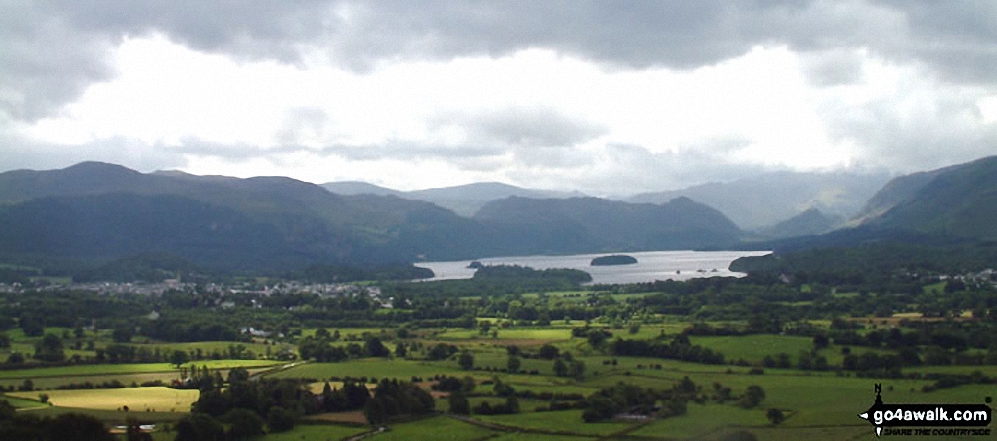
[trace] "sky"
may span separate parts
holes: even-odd
[[[680,188],[711,181],[727,181],[775,170],[909,173],[964,162],[997,152],[997,1],[682,1],[309,1],[38,1],[0,0],[0,170],[61,168],[86,160],[112,162],[145,172],[163,169],[244,177],[278,174],[316,183],[353,179],[404,190],[494,181],[533,188],[578,190],[595,195],[618,195]]]

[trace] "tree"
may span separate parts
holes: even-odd
[[[103,441],[114,441],[117,439],[106,428],[101,421],[92,416],[75,413],[67,413],[55,417],[51,422],[47,423],[49,432],[49,439],[58,440]]]
[[[369,424],[374,425],[380,424],[387,421],[388,415],[382,400],[372,399],[366,402],[363,409],[363,413]]]
[[[474,356],[470,351],[466,350],[462,352],[458,358],[458,365],[464,370],[469,370],[473,369],[474,365]]]
[[[571,363],[570,368],[570,375],[577,380],[580,381],[584,379],[585,369],[585,365],[581,360],[576,360]]]
[[[41,341],[37,342],[35,346],[36,350],[34,357],[37,359],[50,362],[60,362],[65,360],[65,355],[62,341],[60,337],[54,334],[47,333]]]
[[[295,423],[295,417],[294,413],[279,406],[274,406],[269,411],[267,419],[267,425],[271,433],[287,432],[288,431],[293,430]]]
[[[566,377],[570,373],[567,365],[562,359],[558,359],[554,361],[553,367],[553,371],[557,377]]]
[[[19,321],[19,324],[25,335],[31,337],[38,337],[44,335],[44,323],[39,319],[33,316],[26,315],[21,317]]]
[[[506,412],[512,414],[519,413],[520,409],[520,405],[518,399],[515,395],[511,395],[505,398],[505,408]]]
[[[546,309],[540,312],[540,313],[537,319],[537,325],[543,327],[551,326],[551,319],[549,313]]]
[[[539,348],[538,355],[539,357],[545,359],[556,359],[559,355],[559,349],[548,342]]]
[[[231,384],[231,383],[242,382],[248,381],[249,377],[249,372],[244,368],[239,367],[229,370],[227,381]]]
[[[225,414],[221,419],[230,425],[228,434],[230,439],[237,440],[248,439],[263,434],[263,421],[261,417],[253,411],[242,408],[234,408]]]
[[[513,373],[517,373],[520,368],[521,364],[520,360],[517,356],[513,355],[509,355],[507,361],[506,365],[508,372]]]
[[[800,351],[799,356],[798,368],[802,370],[808,370],[812,369],[813,365],[813,359],[812,354],[808,351]]]
[[[825,349],[830,343],[829,339],[826,335],[822,333],[818,333],[813,339],[813,345],[816,350]]]
[[[387,357],[390,355],[390,351],[383,344],[379,338],[375,337],[371,337],[365,341],[364,348],[364,353],[372,357]]]
[[[591,329],[587,335],[587,340],[590,345],[594,348],[600,348],[612,335],[611,333],[601,329]]]
[[[112,333],[112,336],[115,341],[119,343],[126,343],[130,341],[134,333],[134,329],[130,327],[125,326],[121,326],[114,329]]]
[[[169,362],[179,369],[183,365],[190,361],[189,355],[186,351],[180,350],[175,350],[170,354],[169,358]]]
[[[754,385],[750,385],[747,389],[741,399],[740,405],[745,408],[753,408],[762,402],[765,397],[765,392],[760,386]]]
[[[408,351],[404,342],[400,342],[396,345],[395,352],[395,356],[399,358],[404,358],[408,355]]]
[[[195,412],[182,418],[177,424],[175,441],[223,441],[225,438],[224,430],[222,424],[209,415],[203,413]]]
[[[7,363],[9,364],[16,365],[23,364],[25,360],[24,355],[18,352],[13,352],[8,356]]]
[[[443,343],[438,343],[431,348],[427,356],[431,360],[443,360],[447,358],[455,352],[458,349],[454,346]]]
[[[767,410],[766,416],[773,425],[777,425],[784,421],[785,417],[784,413],[780,410],[775,408],[771,408]]]
[[[460,415],[470,415],[470,404],[465,394],[460,391],[456,391],[451,393],[448,399],[449,405],[449,412]]]

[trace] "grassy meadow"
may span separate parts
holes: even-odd
[[[583,423],[580,409],[537,412],[551,403],[545,400],[520,398],[521,413],[506,415],[472,415],[465,420],[445,415],[392,423],[365,439],[377,441],[425,439],[444,440],[546,440],[555,441],[608,440],[721,440],[739,430],[748,430],[760,440],[804,439],[808,441],[870,438],[873,427],[855,416],[874,401],[873,384],[882,383],[886,402],[976,402],[997,395],[997,387],[975,385],[921,392],[932,380],[856,378],[855,374],[767,368],[760,375],[748,366],[731,364],[740,360],[757,366],[765,355],[789,354],[794,365],[799,352],[812,350],[811,338],[779,335],[691,336],[691,342],[725,354],[728,364],[712,365],[654,358],[610,356],[588,344],[585,339],[572,337],[572,327],[584,326],[583,322],[554,321],[550,327],[499,327],[497,337],[471,329],[421,329],[400,341],[390,329],[338,329],[342,337],[352,341],[365,333],[381,337],[392,350],[400,342],[423,346],[406,357],[352,359],[336,363],[300,362],[294,363],[271,360],[203,360],[187,364],[223,372],[240,366],[265,377],[310,380],[313,392],[320,392],[323,383],[332,378],[395,378],[406,381],[416,376],[428,381],[440,375],[474,378],[477,384],[470,404],[498,403],[503,399],[493,396],[492,383],[497,379],[523,392],[588,395],[623,382],[656,389],[669,389],[687,376],[698,386],[704,402],[689,402],[686,414],[657,420]],[[17,409],[47,415],[79,410],[116,424],[137,413],[152,421],[177,421],[197,398],[197,391],[154,387],[65,390],[55,388],[69,383],[118,381],[127,386],[157,380],[167,383],[179,375],[179,369],[169,363],[131,363],[36,367],[0,370],[0,385],[15,387],[30,378],[36,390],[6,393],[6,397]],[[310,416],[290,432],[262,436],[263,441],[340,440],[373,430],[370,426],[347,424],[363,420],[360,413],[324,414]],[[532,356],[543,344],[551,344],[586,365],[583,379],[554,376],[553,361]],[[616,338],[643,339],[674,336],[691,323],[668,318],[662,322],[641,325],[637,330],[605,328]],[[759,407],[744,409],[733,399],[722,404],[708,398],[715,384],[730,388],[735,398],[753,384],[762,387],[766,395]],[[445,360],[426,360],[427,349],[441,342],[473,353],[474,369],[460,369],[456,354]],[[997,375],[993,366],[929,366],[905,370],[909,373],[943,373],[968,374],[978,370],[988,375]],[[167,350],[201,349],[205,353],[227,350],[231,342],[186,344],[132,343]],[[834,367],[842,363],[841,347],[833,344],[818,351]],[[519,347],[520,371],[512,374],[506,370],[509,346]],[[775,426],[765,417],[767,409],[783,410],[786,420]],[[445,394],[437,394],[437,411],[446,412],[450,408]],[[30,339],[18,335],[14,345],[32,345]],[[172,440],[172,433],[156,433],[155,440]],[[261,357],[263,345],[248,347]],[[315,335],[315,329],[304,329],[301,337]],[[48,404],[38,402],[40,394],[48,395]],[[871,350],[855,347],[853,354]]]

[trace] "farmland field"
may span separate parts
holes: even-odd
[[[378,441],[438,440],[443,441],[468,441],[482,439],[492,436],[495,432],[487,429],[442,416],[438,416],[393,426],[392,430],[381,433],[368,439]]]
[[[657,438],[700,438],[709,433],[714,432],[724,427],[755,427],[768,425],[769,423],[765,416],[765,411],[760,409],[743,409],[733,404],[721,405],[714,404],[708,405],[690,404],[686,415],[664,419],[644,426],[632,433],[633,435]]]
[[[571,436],[557,435],[549,435],[534,433],[522,433],[514,432],[512,433],[506,433],[490,439],[493,441],[595,441],[597,438]]]
[[[616,434],[634,425],[630,423],[604,422],[583,424],[580,410],[566,410],[551,412],[534,412],[512,415],[483,415],[474,417],[485,421],[499,424],[506,426],[564,434],[591,435],[598,435],[603,436]]]
[[[140,364],[102,364],[71,366],[49,367],[30,369],[0,370],[0,379],[7,379],[78,376],[93,375],[123,374],[169,372],[178,371],[174,366],[168,363],[144,363]]]
[[[174,365],[167,363],[134,363],[130,364],[93,364],[73,366],[44,367],[24,369],[0,370],[0,380],[21,379],[29,378],[36,379],[51,377],[77,377],[137,374],[156,373],[175,373],[180,371]],[[268,360],[205,360],[188,363],[184,366],[189,367],[194,364],[199,368],[206,366],[210,369],[215,370],[219,369],[224,370],[240,367],[249,369],[270,367],[283,364],[283,362]]]
[[[6,401],[16,409],[39,408],[48,406],[48,404],[42,403],[39,401],[37,395],[34,396],[34,399],[18,398],[10,394],[3,396]]]
[[[449,367],[415,361],[403,360],[396,360],[389,362],[378,359],[362,359],[338,363],[311,363],[280,371],[271,375],[272,378],[308,378],[324,380],[334,376],[339,377],[353,377],[398,378],[407,379],[413,376],[430,377],[437,374],[447,374],[451,375],[461,372],[455,365]]]
[[[269,434],[264,437],[260,437],[261,441],[298,441],[302,440],[315,441],[336,441],[368,431],[370,427],[360,427],[325,424],[299,424],[291,431],[283,433]]]
[[[71,390],[56,390],[40,392],[15,392],[7,394],[16,398],[29,399],[37,399],[40,393],[48,394],[51,405],[66,408],[73,408],[103,410],[115,410],[122,409],[126,406],[133,412],[155,411],[162,412],[189,412],[191,403],[197,400],[199,394],[198,390],[183,390],[161,387],[139,388],[99,389]]]

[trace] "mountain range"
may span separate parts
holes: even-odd
[[[862,225],[971,239],[992,241],[997,239],[997,157],[987,157],[967,163],[922,173],[918,173],[894,179],[872,198],[855,220]]]
[[[770,228],[747,233],[720,210],[682,195],[662,203],[641,203],[548,193],[491,183],[415,192],[396,192],[360,183],[338,183],[321,186],[284,177],[240,178],[192,175],[175,171],[142,173],[112,164],[89,162],[54,171],[19,170],[0,173],[0,261],[8,263],[66,261],[99,262],[141,255],[176,256],[204,266],[235,270],[273,270],[294,269],[316,264],[361,265],[428,260],[451,260],[510,255],[553,254],[708,248],[796,249],[910,240],[940,242],[997,240],[997,157],[988,157],[970,163],[894,178],[871,196],[842,229],[842,216],[813,206]],[[476,201],[481,207],[461,215],[425,199]],[[787,183],[786,194],[802,194],[814,190],[797,190]],[[784,238],[766,242],[758,241],[758,234]],[[763,178],[755,188],[772,186]],[[331,185],[344,195],[326,189]]]
[[[767,173],[730,182],[709,183],[672,191],[639,194],[625,199],[630,202],[647,203],[660,203],[679,197],[686,197],[713,207],[722,212],[744,230],[764,230],[814,208],[829,216],[849,218],[859,212],[870,198],[891,178],[887,173],[830,172],[826,173],[785,171]]]
[[[58,170],[41,171],[21,170],[0,173],[0,258],[7,261],[62,259],[81,261],[104,260],[151,253],[164,253],[182,257],[198,264],[229,269],[288,269],[316,263],[355,264],[463,259],[501,255],[715,247],[737,240],[741,231],[717,211],[687,199],[661,204],[630,204],[592,198],[550,199],[539,200],[514,197],[485,203],[475,216],[466,218],[436,204],[388,195],[337,195],[317,185],[282,177],[235,178],[168,172],[142,173],[112,164],[89,162]]]
[[[399,191],[359,181],[326,182],[321,186],[333,193],[344,195],[358,195],[362,194],[381,195],[392,195],[407,199],[430,202],[442,207],[449,209],[462,216],[471,217],[489,202],[512,197],[517,197],[537,199],[563,199],[579,197],[586,197],[582,192],[563,192],[522,188],[502,183],[492,182],[473,183],[451,187],[437,188],[409,191]]]
[[[785,238],[751,245],[785,252],[835,247],[848,247],[895,243],[906,243],[932,247],[977,245],[990,247],[997,238],[997,164],[997,156],[978,159],[971,162],[894,178],[875,194],[855,216],[846,222],[846,226],[827,233]]]

